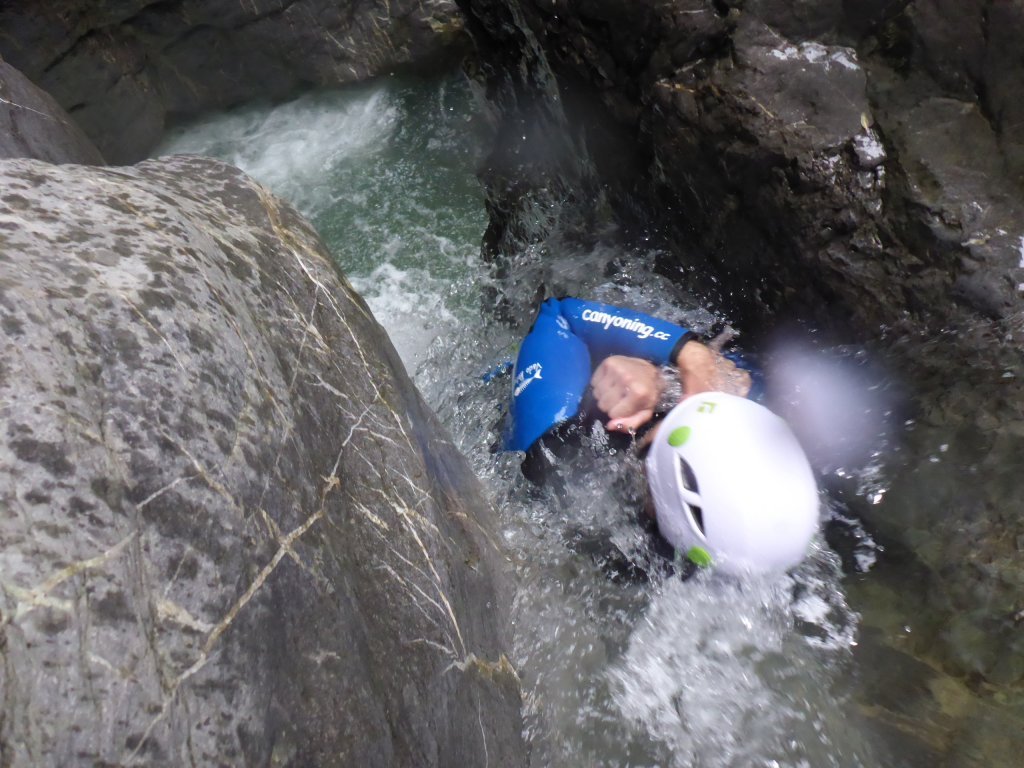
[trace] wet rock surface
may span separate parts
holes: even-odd
[[[5,765],[523,765],[518,677],[505,657],[506,563],[489,530],[491,514],[472,473],[413,387],[387,338],[299,215],[235,169],[199,158],[173,158],[121,169],[56,166],[29,160],[0,160],[0,431],[0,628],[1,762]]]
[[[194,0],[129,0],[105,4],[63,0],[40,7],[32,4],[5,4],[0,10],[0,54],[63,105],[112,164],[142,159],[161,137],[166,121],[259,98],[285,98],[304,88],[358,82],[401,66],[426,66],[462,43],[462,24],[451,0],[358,0],[342,3],[319,0],[271,0],[198,2]]]
[[[74,163],[100,165],[104,162],[99,152],[77,125],[50,96],[38,88],[15,68],[0,59],[0,157],[7,158],[21,157],[38,159],[53,163]]]
[[[561,115],[576,143],[585,184],[603,191],[598,198],[561,196],[602,224],[619,226],[628,247],[637,231],[665,250],[665,271],[750,329],[768,328],[794,317],[838,338],[868,345],[909,397],[900,451],[887,457],[888,493],[869,502],[856,489],[844,498],[890,547],[863,587],[850,588],[864,600],[864,658],[920,659],[942,681],[922,683],[912,714],[882,704],[871,711],[920,752],[972,765],[1011,764],[1020,748],[1022,586],[1021,423],[1024,413],[1018,383],[1024,372],[1024,211],[1021,174],[1022,60],[1009,41],[1024,34],[1021,5],[990,0],[891,2],[657,2],[459,0],[484,61],[479,78],[509,126],[549,113]],[[522,232],[525,190],[504,179],[515,164],[494,163],[488,178],[493,231]],[[542,236],[532,231],[531,239],[494,241],[497,262],[543,258]],[[509,130],[502,157],[514,156],[538,179],[547,160]],[[964,722],[1003,722],[977,737]],[[894,660],[878,679],[899,673]]]
[[[1021,147],[1012,112],[988,94],[1022,80],[1019,62],[1002,41],[1010,29],[1024,30],[1024,22],[1002,4],[977,2],[946,15],[931,2],[847,7],[840,3],[717,3],[695,0],[665,4],[594,0],[585,4],[465,0],[462,4],[485,61],[490,95],[516,93],[521,107],[550,71],[561,86],[560,99],[578,119],[571,129],[583,135],[601,181],[625,220],[636,207],[649,212],[679,261],[705,272],[710,263],[729,291],[743,292],[729,309],[759,321],[783,312],[813,317],[818,322],[871,334],[910,315],[916,325],[944,324],[957,313],[1012,321],[1022,308],[1020,169],[1014,160]],[[956,53],[977,63],[977,78],[956,80]],[[969,22],[990,37],[966,35],[955,47],[942,43]],[[533,51],[518,71],[508,69],[512,44]],[[518,23],[528,30],[517,37],[502,31]],[[841,305],[845,320],[837,323],[829,305]]]

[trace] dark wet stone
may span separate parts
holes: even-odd
[[[20,323],[17,344],[2,345],[0,402],[19,404],[0,410],[0,488],[5,489],[0,534],[4,707],[0,720],[0,752],[4,765],[246,764],[424,766],[525,764],[518,678],[507,660],[508,573],[491,529],[492,515],[472,472],[413,387],[385,334],[334,267],[315,233],[295,212],[236,170],[210,160],[178,158],[115,170],[0,160],[0,189],[20,189],[17,206],[0,196],[0,220],[19,223],[0,247],[0,283]],[[121,252],[76,273],[70,267],[116,244]],[[157,211],[170,225],[151,227]],[[217,242],[231,242],[230,259]]]
[[[844,22],[844,0],[748,0],[742,5],[744,10],[762,20],[780,33],[797,41],[818,40],[833,34]],[[869,9],[863,9],[858,12],[863,15]]]
[[[668,4],[598,0],[579,10],[541,2],[521,2],[517,18],[527,31],[516,35],[502,0],[461,0],[485,61],[479,72],[495,105],[506,116],[510,146],[498,146],[488,183],[492,192],[488,246],[515,259],[515,233],[529,233],[528,222],[515,220],[524,198],[542,202],[544,188],[599,188],[583,221],[599,221],[613,209],[624,226],[651,228],[700,289],[751,326],[795,314],[847,334],[869,334],[907,319],[928,329],[968,321],[976,314],[1010,324],[1023,309],[1020,260],[1023,170],[1015,164],[1022,135],[1009,120],[1009,97],[995,109],[987,84],[1024,83],[1021,62],[1006,48],[1014,30],[1024,34],[1024,12],[984,0],[913,3],[776,2],[712,3],[699,0]],[[519,128],[541,119],[548,144],[564,141],[566,119],[577,124],[592,152],[596,178],[560,159],[556,164],[532,150],[533,137],[517,143]],[[561,104],[529,95],[553,77],[563,86]],[[983,268],[970,273],[958,267],[967,254]],[[506,175],[502,159],[507,153],[517,159]],[[585,153],[581,146],[558,155]],[[711,270],[715,280],[700,281]]]
[[[497,117],[499,141],[485,172],[490,220],[484,245],[499,285],[527,302],[501,317],[527,323],[533,298],[523,285],[549,296],[565,292],[545,255],[565,242],[574,252],[617,250],[627,274],[631,249],[661,249],[660,270],[757,335],[797,320],[824,338],[859,344],[884,363],[914,427],[893,434],[901,449],[885,466],[888,492],[875,503],[853,497],[853,510],[891,543],[867,580],[884,580],[895,551],[902,548],[916,562],[915,581],[855,606],[867,625],[890,612],[905,614],[920,626],[908,643],[898,627],[864,640],[880,650],[889,645],[949,677],[934,685],[963,686],[965,722],[982,718],[990,704],[1012,723],[990,746],[1004,756],[1021,751],[1020,678],[1021,631],[1008,617],[1020,614],[1024,574],[1017,542],[1024,540],[1020,386],[1024,371],[1024,132],[1019,130],[1024,102],[1024,5],[987,1],[845,2],[592,0],[581,4],[540,0],[460,0],[482,60],[474,72]],[[930,718],[938,695],[922,687],[920,706],[898,727],[941,761],[990,766],[983,740],[915,720]],[[536,150],[537,132],[559,150],[555,159]],[[859,671],[878,684],[888,679],[869,666]]]
[[[83,0],[49,2],[44,13],[28,3],[6,3],[0,6],[0,54],[48,92],[63,106],[112,163],[132,162],[144,157],[162,137],[167,121],[260,98],[283,99],[309,87],[343,85],[391,73],[398,67],[426,68],[465,52],[467,45],[458,11],[451,0],[423,3],[415,0],[279,0],[260,2],[167,0],[129,0],[100,6]]]
[[[0,158],[33,158],[55,163],[74,163],[100,165],[104,162],[100,153],[75,122],[53,98],[35,85],[14,67],[0,59]]]

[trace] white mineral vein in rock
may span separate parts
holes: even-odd
[[[792,45],[787,45],[783,48],[771,50],[770,55],[779,60],[788,61],[802,59],[810,63],[823,64],[828,69],[833,62],[847,69],[856,70],[860,68],[854,50],[849,48],[839,48],[831,49],[818,43],[802,43],[799,47]]]

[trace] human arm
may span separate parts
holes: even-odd
[[[634,395],[627,400],[636,407],[634,413],[649,409],[651,399],[655,405],[670,382],[649,380],[658,365],[675,366],[684,396],[706,391],[722,391],[745,396],[750,388],[750,375],[720,353],[721,347],[737,334],[730,327],[706,344],[699,342],[695,333],[686,328],[634,310],[572,298],[555,300],[572,333],[585,344],[593,360],[612,361],[614,378],[623,377],[626,388],[631,384],[640,396]],[[627,365],[622,362],[622,358],[632,358],[640,363],[647,361],[648,365]]]
[[[666,376],[660,368],[646,360],[622,355],[614,355],[607,358],[599,365],[590,380],[597,406],[608,416],[607,428],[613,431],[635,431],[652,419],[656,411],[669,409],[683,398],[706,391],[721,391],[744,396],[749,392],[750,375],[710,346],[690,339],[682,346],[675,358],[676,371]]]
[[[666,386],[659,368],[647,360],[621,355],[613,355],[602,361],[591,378],[591,386],[596,406],[608,417],[607,426],[611,431],[635,431],[652,419]]]
[[[679,379],[682,384],[684,397],[708,391],[718,391],[743,397],[747,396],[751,388],[751,377],[748,371],[738,367],[734,361],[719,352],[720,341],[717,337],[705,345],[695,341],[687,342],[677,355],[676,363]]]
[[[565,319],[572,334],[585,344],[593,360],[598,361],[614,355],[620,355],[645,359],[657,365],[673,365],[682,345],[697,336],[687,328],[647,314],[622,307],[573,298],[550,300],[556,302],[560,313]]]
[[[664,364],[671,363],[684,340],[693,335],[686,328],[629,309],[571,298],[549,298],[541,304],[533,325],[521,345],[516,359],[508,425],[504,437],[504,445],[507,450],[526,450],[542,435],[553,427],[576,416],[590,381],[592,370],[591,361],[601,360],[609,355],[627,355]]]
[[[551,299],[542,302],[533,326],[520,347],[515,364],[509,422],[503,439],[506,450],[526,450],[542,435],[553,427],[576,416],[591,379],[591,360],[635,359],[648,366],[634,366],[629,374],[624,368],[606,369],[608,389],[602,391],[609,399],[617,396],[610,388],[620,375],[628,377],[617,390],[630,401],[614,409],[623,424],[619,429],[627,430],[643,424],[652,417],[659,398],[666,395],[666,382],[654,382],[646,387],[639,383],[653,372],[657,375],[656,365],[677,365],[684,361],[693,392],[715,387],[702,386],[698,354],[689,353],[682,359],[683,350],[689,348],[695,335],[685,328],[633,310],[572,298]],[[658,390],[651,406],[647,404],[652,390]],[[605,399],[604,404],[612,408],[616,401]],[[608,413],[599,396],[598,407]],[[681,367],[679,381],[683,381]]]

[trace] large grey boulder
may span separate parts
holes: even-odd
[[[166,121],[259,98],[280,99],[312,86],[335,86],[384,75],[401,66],[427,66],[464,45],[461,20],[452,0],[245,0],[173,0],[166,2],[131,0],[99,4],[85,0],[60,0],[43,4],[7,3],[0,5],[0,54],[53,96],[70,113],[111,163],[128,163],[144,158],[162,136]]]
[[[99,152],[77,125],[50,96],[38,88],[15,68],[0,59],[0,158],[27,157],[54,163],[72,163],[100,165],[104,162]]]
[[[0,160],[0,509],[0,763],[11,766],[72,765],[512,766],[524,764],[518,677],[505,657],[509,593],[489,509],[474,477],[410,382],[387,337],[325,253],[316,234],[297,213],[232,167],[199,158],[172,158],[117,170]]]

